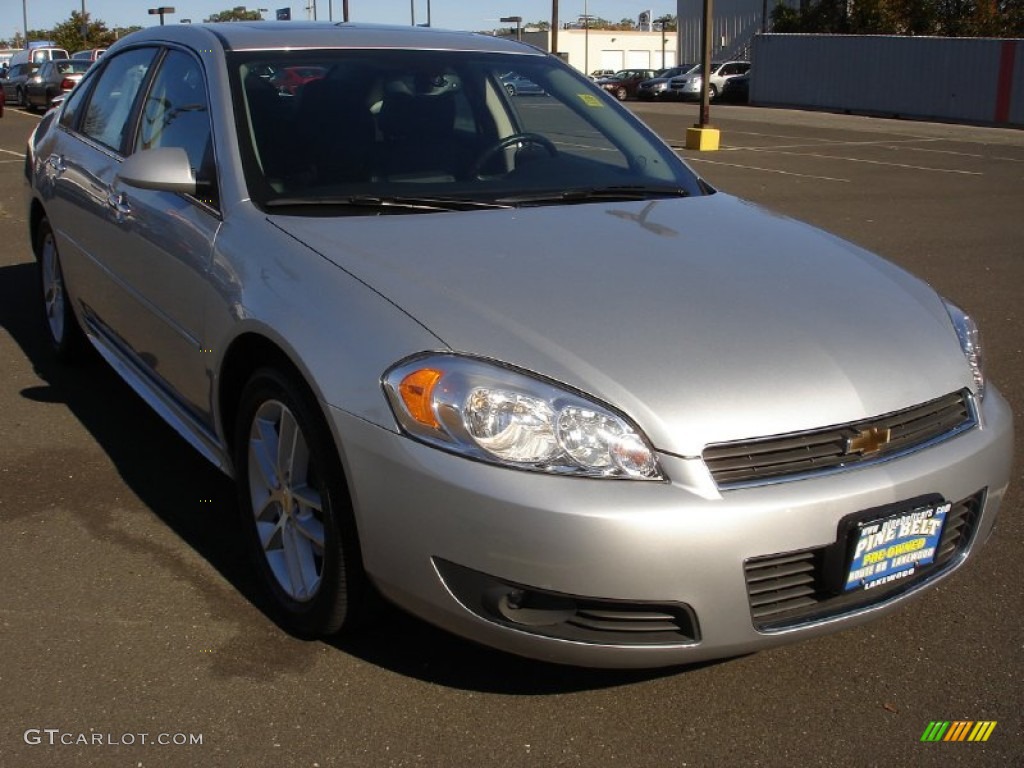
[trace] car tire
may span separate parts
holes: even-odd
[[[235,463],[240,512],[248,546],[275,619],[287,630],[301,637],[331,636],[364,620],[371,602],[368,582],[363,570],[356,526],[344,474],[330,433],[312,395],[296,378],[273,367],[257,370],[243,389],[235,432]]]
[[[23,107],[27,107],[27,97],[24,89],[19,87],[16,92],[18,97],[18,106]]]
[[[708,89],[709,97],[709,101],[715,100],[718,96],[718,91],[717,87],[713,84],[711,84]]]
[[[627,99],[628,95],[627,89],[624,87],[618,87],[615,91],[616,98],[620,101],[624,101]]]
[[[37,227],[35,238],[35,251],[39,267],[44,325],[51,348],[60,362],[71,363],[80,361],[88,348],[88,343],[79,324],[66,288],[63,271],[54,233],[47,219],[43,218]]]
[[[510,84],[506,84],[505,87],[508,96],[512,97],[516,97],[516,89],[514,85]]]

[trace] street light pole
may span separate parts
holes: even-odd
[[[175,13],[175,7],[161,6],[163,7],[147,9],[150,15],[159,15],[160,19],[160,25],[163,26],[165,14],[171,14]]]
[[[522,30],[521,26],[522,20],[522,16],[509,16],[505,17],[500,17],[499,21],[503,23],[516,23],[516,39],[521,42],[522,38]]]

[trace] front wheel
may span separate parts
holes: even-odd
[[[620,101],[624,101],[627,99],[628,95],[627,89],[624,87],[618,87],[615,91],[616,98]]]
[[[236,432],[235,449],[240,508],[251,552],[275,613],[285,627],[298,635],[318,637],[337,633],[360,617],[368,603],[368,592],[349,495],[333,441],[311,394],[290,377],[273,368],[257,371],[243,390]]]

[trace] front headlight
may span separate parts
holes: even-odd
[[[944,300],[945,306],[956,332],[961,348],[971,370],[975,385],[976,395],[979,400],[984,397],[986,383],[984,374],[980,332],[974,320],[962,310],[948,300]]]
[[[434,354],[403,362],[388,371],[383,378],[385,391],[398,422],[410,436],[442,449],[503,466],[577,476],[655,480],[663,479],[654,453],[645,437],[628,419],[602,404],[541,378],[481,360],[448,354]]]

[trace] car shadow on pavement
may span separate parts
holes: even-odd
[[[272,617],[238,533],[237,506],[233,482],[197,454],[112,371],[95,356],[72,368],[57,363],[46,340],[41,313],[36,264],[23,263],[0,267],[0,324],[20,346],[44,384],[22,388],[21,396],[32,401],[65,405],[101,448],[132,493],[187,545],[206,560],[232,587],[265,615]],[[634,671],[581,669],[523,659],[458,638],[390,606],[382,605],[375,621],[355,633],[327,641],[330,647],[391,671],[437,685],[475,691],[521,695],[542,695],[623,685],[678,673],[679,669]],[[224,616],[223,594],[200,578],[176,554],[148,541],[126,536],[109,519],[110,502],[103,499],[89,512],[82,503],[79,516],[98,538],[121,538],[125,547],[142,552],[189,583],[210,603],[214,615]],[[243,615],[238,622],[252,621]],[[75,463],[75,454],[65,458]]]
[[[332,641],[331,645],[366,661],[406,676],[437,685],[475,692],[532,696],[567,693],[635,684],[719,664],[718,661],[657,669],[605,669],[574,667],[528,659],[483,646],[448,633],[390,606],[384,606],[379,620],[351,636]]]

